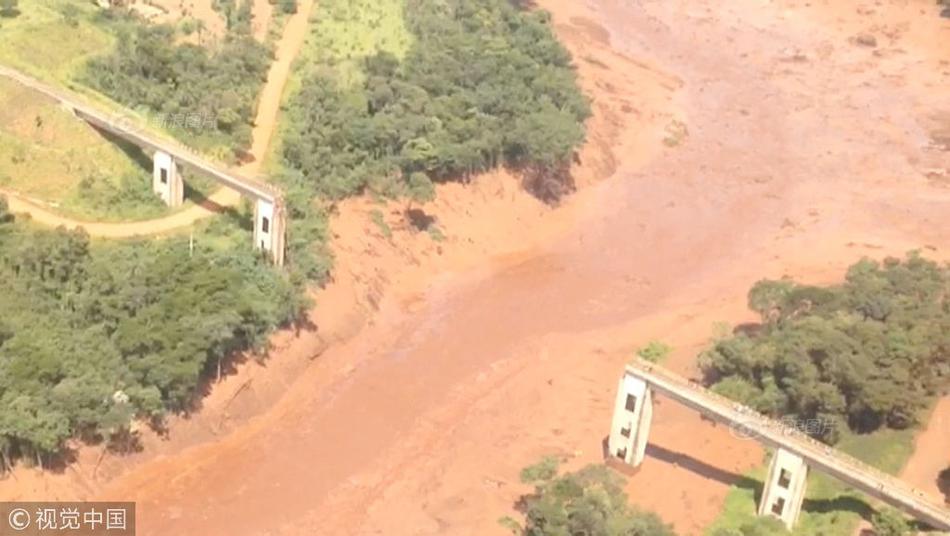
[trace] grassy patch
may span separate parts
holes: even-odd
[[[370,212],[370,216],[373,223],[377,226],[384,237],[388,239],[392,237],[392,231],[390,227],[386,222],[381,211],[375,209]]]
[[[301,64],[309,67],[320,66],[334,69],[343,88],[362,81],[361,60],[380,51],[388,51],[401,60],[408,51],[413,38],[406,27],[403,15],[404,0],[329,0],[319,2],[314,18],[312,30],[305,48],[301,53]]]
[[[41,95],[14,82],[0,78],[0,187],[48,203],[53,210],[81,219],[92,220],[131,220],[153,218],[169,213],[169,209],[151,191],[151,158],[133,146],[106,137]],[[189,177],[186,182],[190,197],[204,195],[214,187],[209,178]]]
[[[90,56],[110,50],[115,42],[111,33],[93,20],[98,9],[93,2],[74,0],[19,0],[19,15],[0,20],[0,62],[46,80],[65,81],[71,78]]]
[[[412,35],[406,27],[403,15],[404,0],[326,0],[318,3],[310,21],[310,31],[305,44],[295,60],[295,65],[285,86],[282,102],[288,102],[300,89],[304,79],[316,69],[331,70],[341,86],[348,87],[358,84],[363,78],[360,60],[379,51],[387,51],[402,59],[408,51],[412,42]],[[264,159],[263,168],[273,175],[281,170],[282,139],[289,123],[289,116],[282,112],[279,118],[278,133],[273,140]]]
[[[807,493],[799,521],[792,533],[801,536],[852,536],[861,518],[870,519],[877,507],[874,501],[862,494],[821,473],[813,472],[808,476]],[[912,453],[914,430],[897,431],[883,429],[871,434],[860,435],[849,432],[844,432],[836,448],[891,474],[898,473]],[[748,473],[730,490],[718,519],[707,529],[706,534],[711,535],[719,528],[738,528],[755,520],[757,505],[767,467],[762,466]]]
[[[662,142],[668,147],[675,147],[681,144],[689,135],[686,124],[678,120],[673,120],[665,127],[665,136]]]
[[[49,202],[54,207],[77,216],[96,218],[148,217],[164,213],[165,209],[159,200],[150,194],[150,168],[143,167],[151,162],[147,156],[131,147],[121,148],[41,95],[6,79],[0,79],[0,187]]]
[[[655,363],[659,363],[666,359],[672,350],[673,348],[669,345],[661,341],[655,340],[651,340],[648,344],[636,350],[636,354],[643,359]]]
[[[443,242],[446,238],[444,234],[438,226],[433,224],[427,228],[427,232],[432,240],[436,242]]]

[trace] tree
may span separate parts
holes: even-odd
[[[130,107],[144,107],[164,118],[165,127],[192,143],[229,145],[238,155],[251,144],[250,131],[259,90],[265,80],[270,61],[270,51],[250,35],[244,16],[250,2],[244,2],[241,8],[221,6],[229,15],[229,33],[221,46],[212,49],[189,43],[180,43],[176,35],[176,28],[170,25],[138,25],[134,31],[120,34],[115,50],[106,55],[94,58],[87,64],[83,75],[87,83]],[[200,33],[205,28],[199,23],[195,28]]]
[[[431,180],[466,180],[473,174],[507,164],[524,172],[526,187],[544,200],[555,201],[573,187],[569,166],[575,149],[584,141],[584,121],[590,114],[589,104],[578,88],[568,52],[556,41],[546,16],[530,12],[520,12],[505,0],[446,1],[422,0],[406,11],[407,27],[416,37],[403,59],[383,50],[360,61],[364,76],[357,83],[343,88],[332,74],[337,68],[331,58],[318,65],[289,103],[293,121],[283,148],[284,163],[306,176],[317,194],[338,198],[370,189],[382,194],[404,192],[408,182],[424,172]]]
[[[844,284],[827,287],[804,286],[787,280],[758,282],[749,293],[749,306],[760,314],[765,325],[760,331],[717,340],[699,359],[707,380],[717,392],[735,398],[774,417],[790,416],[800,421],[818,421],[817,437],[833,443],[845,426],[862,433],[885,427],[901,430],[915,424],[918,413],[933,395],[950,384],[950,357],[947,353],[950,329],[950,269],[911,253],[905,259],[863,260],[849,267]]]
[[[602,465],[591,465],[575,473],[559,475],[556,459],[547,458],[536,465],[522,470],[522,481],[535,485],[535,493],[522,498],[526,520],[523,528],[517,521],[507,518],[501,522],[515,533],[527,536],[554,536],[580,534],[615,536],[673,536],[673,529],[661,521],[655,514],[643,512],[628,505],[627,497],[623,491],[621,478]]]
[[[950,504],[950,465],[944,469],[938,474],[937,481],[938,488],[943,494],[945,498],[946,503]]]
[[[782,307],[785,303],[789,294],[795,287],[794,283],[786,280],[776,281],[763,280],[756,283],[749,292],[748,297],[748,308],[759,314],[763,322],[768,323],[774,323],[781,315],[782,311]]]
[[[913,532],[909,522],[904,517],[900,512],[891,508],[885,508],[873,514],[872,523],[876,536],[906,536]]]
[[[19,14],[18,4],[18,0],[0,0],[0,15],[7,17],[13,17]]]
[[[410,176],[407,182],[407,195],[408,201],[405,212],[410,221],[418,228],[424,230],[431,222],[431,217],[427,217],[423,214],[419,215],[415,214],[412,208],[412,202],[424,203],[435,199],[435,191],[433,183],[425,173],[419,172],[413,172]]]
[[[9,209],[9,205],[7,200],[5,196],[0,196],[0,224],[8,223],[13,221],[14,216]]]
[[[166,412],[188,409],[203,379],[210,378],[235,351],[261,349],[271,328],[295,319],[305,304],[289,277],[272,269],[251,250],[232,246],[182,256],[188,244],[179,239],[150,242],[108,242],[90,246],[88,237],[83,231],[35,229],[15,222],[0,225],[0,352],[0,466],[8,467],[14,457],[25,457],[43,466],[60,453],[69,437],[129,441],[131,420],[136,416],[154,420]]]
[[[787,535],[790,533],[779,519],[769,516],[758,517],[735,528],[729,527],[721,527],[714,530],[710,536],[776,536]]]

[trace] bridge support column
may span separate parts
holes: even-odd
[[[771,515],[780,519],[787,528],[791,529],[799,516],[805,495],[808,466],[801,457],[778,447],[770,463],[765,484],[758,509],[758,515],[762,516]]]
[[[153,160],[153,192],[160,196],[165,203],[170,207],[178,207],[183,203],[184,197],[184,187],[182,178],[179,172],[177,164],[171,155],[161,151],[156,151]]]
[[[284,264],[285,245],[286,219],[284,207],[280,204],[258,199],[255,204],[254,219],[254,244],[256,248],[270,253],[273,261],[276,265],[280,266]]]
[[[638,467],[642,462],[644,457],[652,420],[652,393],[646,381],[626,373],[619,383],[608,444],[609,455],[622,459],[625,463]]]

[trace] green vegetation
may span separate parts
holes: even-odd
[[[18,4],[18,0],[0,0],[0,16],[7,17],[13,17],[19,15]]]
[[[230,146],[236,154],[249,147],[258,93],[265,80],[270,61],[270,52],[250,35],[250,16],[245,7],[228,13],[229,30],[224,42],[212,49],[187,43],[176,44],[177,29],[168,25],[135,25],[130,28],[120,26],[117,46],[109,54],[90,60],[82,79],[92,87],[133,108],[142,108],[161,119],[162,126],[178,137],[188,140],[189,144],[207,150]]]
[[[672,350],[671,346],[661,341],[655,340],[651,340],[646,346],[639,348],[636,352],[639,357],[645,360],[655,363],[659,363],[666,359]]]
[[[950,465],[939,473],[937,477],[937,482],[938,488],[944,496],[946,504],[950,504]]]
[[[950,267],[939,265],[912,253],[904,260],[889,258],[880,263],[865,259],[850,267],[844,284],[827,287],[804,286],[788,281],[760,281],[749,293],[749,306],[761,315],[762,325],[746,334],[721,337],[700,359],[712,388],[772,416],[790,416],[798,420],[819,418],[824,424],[817,435],[847,453],[889,473],[896,474],[913,452],[914,425],[933,401],[933,395],[947,385],[950,342],[950,310],[947,299],[950,288]],[[860,519],[877,522],[886,531],[903,525],[890,512],[877,512],[861,494],[824,475],[817,473],[810,475],[802,514],[793,534],[813,536],[851,536]],[[759,469],[744,477],[728,495],[723,513],[707,533],[714,536],[741,534],[735,530],[755,521],[756,491],[761,489],[765,469]]]
[[[202,383],[239,350],[260,348],[273,327],[296,319],[302,307],[303,285],[326,278],[332,260],[326,250],[326,218],[319,195],[332,200],[366,190],[407,197],[406,213],[434,196],[433,181],[466,178],[473,173],[504,164],[524,170],[530,185],[558,183],[549,193],[558,195],[569,187],[566,171],[575,147],[583,140],[588,104],[577,90],[568,54],[554,41],[545,14],[519,12],[503,0],[403,2],[326,0],[318,27],[337,28],[326,36],[338,45],[316,55],[310,47],[307,75],[296,82],[281,151],[282,165],[272,179],[284,186],[289,218],[287,272],[275,271],[246,245],[246,208],[197,225],[193,243],[184,235],[153,241],[95,242],[79,231],[33,229],[27,222],[13,221],[0,204],[0,444],[0,465],[8,466],[14,458],[34,459],[44,465],[63,453],[68,438],[109,441],[126,438],[133,418],[157,420],[167,411],[188,411]],[[199,32],[198,23],[184,22],[179,27],[145,25],[118,10],[95,10],[85,1],[22,0],[18,18],[0,21],[0,60],[45,79],[65,84],[77,79],[123,104],[163,121],[162,127],[199,148],[248,145],[256,98],[270,60],[268,51],[249,36],[248,2],[239,0],[219,0],[216,5],[227,21],[228,35],[211,49],[190,44],[177,32]],[[75,207],[95,213],[152,205],[135,151],[128,151],[128,171],[91,151],[92,166],[68,157],[53,159],[78,176]],[[19,144],[26,128],[38,147],[57,118],[35,113],[11,127]],[[60,175],[40,169],[37,183],[66,206],[72,194],[57,186]],[[26,160],[21,153],[40,149],[3,143],[0,158]],[[442,231],[423,216],[418,227],[441,241]],[[628,519],[611,494],[608,498],[612,519]],[[578,481],[607,486],[605,479],[581,473]],[[20,168],[11,168],[7,181],[28,180]],[[371,31],[351,32],[354,24],[365,24]]]
[[[99,11],[94,2],[78,0],[19,0],[18,14],[14,17],[0,18],[0,63],[11,66],[42,79],[64,82],[71,79],[91,56],[112,49],[114,39],[107,27],[97,21],[96,15]]]
[[[818,419],[834,425],[823,427],[822,439],[834,443],[836,433],[846,429],[867,433],[885,427],[904,430],[916,423],[919,414],[939,390],[950,384],[950,270],[912,253],[904,260],[889,258],[880,263],[865,259],[850,267],[844,284],[825,288],[795,284],[788,280],[758,282],[749,293],[749,305],[763,318],[760,332],[720,339],[701,358],[701,364],[713,389],[771,416],[793,416],[799,420]]]
[[[875,513],[872,520],[875,536],[907,536],[915,533],[907,519],[899,512],[891,508],[887,508]]]
[[[292,14],[297,12],[298,7],[297,0],[278,0],[277,5],[281,12],[285,14]]]
[[[392,237],[392,231],[389,225],[387,224],[381,211],[377,209],[373,209],[370,213],[370,217],[373,222],[379,229],[383,236],[388,239]]]
[[[797,536],[852,536],[861,518],[871,522],[875,511],[866,496],[821,473],[813,472],[808,477],[806,497],[799,520],[793,532]],[[868,434],[857,434],[847,430],[842,433],[836,448],[888,473],[897,474],[911,455],[913,448],[913,430],[896,430],[882,429]],[[757,493],[761,492],[766,468],[760,467],[741,477],[728,494],[721,514],[706,532],[711,536],[724,536],[742,527],[757,523]]]
[[[79,219],[102,221],[147,219],[167,214],[169,210],[151,190],[151,162],[149,157],[136,147],[101,134],[38,93],[9,80],[0,78],[0,189],[8,189],[30,198],[39,199],[50,204],[56,211]],[[210,180],[188,176],[187,197],[206,192],[211,188]]]
[[[258,253],[237,244],[235,238],[246,238],[244,231],[218,218],[215,229],[198,230],[194,250],[186,237],[147,242],[118,242],[94,243],[81,231],[33,229],[10,218],[5,203],[0,204],[0,331],[0,454],[5,467],[17,456],[45,463],[63,450],[66,439],[74,437],[111,439],[126,433],[132,417],[159,419],[164,412],[188,410],[202,378],[219,372],[222,362],[241,349],[264,347],[270,329],[295,319],[305,304],[289,277],[270,267]]]
[[[83,218],[102,220],[148,218],[168,211],[159,199],[151,193],[151,173],[141,163],[148,158],[135,148],[124,145],[117,145],[37,93],[5,79],[0,79],[0,188],[11,189],[26,196],[43,199],[64,213]]]
[[[318,4],[316,16],[308,40],[308,45],[301,53],[298,63],[307,69],[323,71],[332,75],[341,88],[351,88],[365,81],[362,64],[366,58],[384,51],[402,60],[409,51],[413,38],[406,25],[404,14],[405,0],[329,0]]]
[[[572,186],[567,169],[574,150],[584,139],[583,121],[589,113],[589,105],[576,86],[569,55],[554,38],[544,12],[520,12],[505,0],[447,1],[424,0],[412,3],[411,10],[395,0],[377,3],[336,1],[320,2],[320,21],[315,30],[328,41],[322,54],[310,53],[307,58],[315,63],[291,100],[281,148],[285,166],[298,172],[302,185],[319,195],[335,199],[369,190],[388,196],[408,194],[422,183],[466,178],[476,173],[504,164],[523,171],[526,185],[544,199],[555,200]],[[373,30],[368,32],[351,31],[364,24]]]
[[[526,519],[523,527],[515,519],[503,518],[500,522],[515,534],[527,536],[558,536],[581,535],[624,536],[674,536],[672,528],[661,521],[655,514],[644,512],[629,506],[621,478],[602,465],[592,465],[573,473],[558,475],[558,463],[556,459],[546,458],[539,463],[523,470],[521,476],[523,483],[536,485],[534,493],[521,498],[521,507]]]
[[[779,536],[789,534],[786,528],[778,519],[771,517],[755,517],[743,521],[742,524],[735,527],[719,527],[709,532],[710,536]]]

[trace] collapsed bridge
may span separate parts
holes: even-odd
[[[183,167],[211,178],[223,186],[236,191],[254,202],[254,217],[253,240],[254,247],[268,253],[275,264],[282,265],[285,257],[286,229],[286,215],[282,191],[274,186],[245,177],[203,158],[185,146],[156,136],[132,125],[127,121],[117,120],[85,103],[77,96],[52,87],[16,70],[0,65],[0,75],[51,98],[79,118],[95,128],[134,145],[153,156],[153,190],[168,206],[176,207],[182,204],[184,199],[184,185],[181,171]]]
[[[939,530],[950,531],[950,510],[901,480],[820,442],[803,433],[764,416],[741,404],[716,394],[661,367],[644,361],[629,364],[619,385],[608,444],[609,454],[637,467],[643,462],[652,418],[652,401],[653,391],[662,394],[698,412],[714,421],[741,428],[744,434],[777,450],[770,464],[757,514],[778,516],[790,529],[798,518],[805,494],[808,468],[815,468]]]

